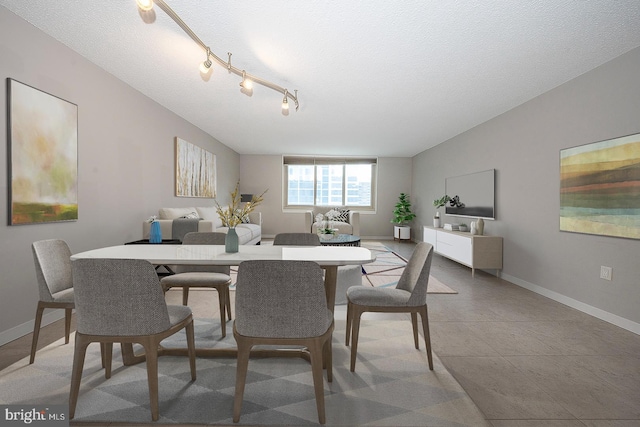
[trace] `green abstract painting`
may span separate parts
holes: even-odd
[[[7,79],[9,139],[8,143],[9,199],[9,225],[28,224],[78,220],[78,203],[77,190],[78,178],[77,153],[78,133],[77,129],[78,109],[76,105],[12,79]]]
[[[574,232],[640,239],[640,133],[572,148],[564,149],[560,151],[560,230]]]

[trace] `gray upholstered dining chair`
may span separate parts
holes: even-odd
[[[145,353],[152,420],[156,421],[159,415],[158,400],[158,347],[163,339],[181,330],[186,329],[187,342],[191,375],[192,380],[196,380],[194,329],[191,308],[184,306],[167,305],[155,269],[148,261],[127,259],[79,259],[72,262],[72,271],[75,291],[77,324],[69,402],[69,417],[74,418],[87,346],[94,341],[103,344],[103,358],[107,380],[111,375],[111,363],[113,343],[130,344],[136,343],[142,345]]]
[[[71,269],[70,250],[66,242],[59,239],[52,239],[33,242],[32,248],[39,292],[39,300],[37,306],[33,334],[30,358],[30,364],[34,363],[43,313],[45,308],[65,309],[65,343],[69,343],[72,311],[74,307],[74,293]]]
[[[417,245],[402,274],[395,288],[375,288],[363,286],[350,287],[347,291],[347,319],[345,343],[348,347],[351,334],[351,350],[350,371],[354,372],[355,368],[360,321],[361,315],[365,312],[376,312],[411,313],[415,348],[419,350],[417,314],[421,315],[429,368],[433,371],[433,366],[426,299],[429,276],[433,253],[433,248],[431,244],[422,242]]]
[[[326,367],[328,381],[332,382],[332,367],[331,340],[333,328],[333,313],[328,309],[323,283],[322,270],[316,263],[308,261],[287,261],[266,260],[262,261],[245,261],[239,265],[236,287],[236,318],[234,322],[234,335],[238,348],[236,382],[233,415],[233,422],[239,422],[251,348],[256,345],[290,345],[307,347],[309,351],[319,422],[325,424],[325,413],[323,375],[323,361]]]
[[[274,238],[273,245],[280,245],[303,246],[320,246],[320,240],[317,234],[309,233],[278,233]]]
[[[225,317],[231,320],[231,313],[229,287],[231,285],[230,266],[217,266],[179,265],[174,267],[175,274],[162,278],[161,282],[164,292],[168,291],[171,287],[182,287],[183,291],[183,305],[187,305],[188,301],[189,288],[213,288],[218,291],[220,316],[222,337],[226,337],[226,322]],[[187,245],[225,245],[226,234],[218,232],[188,232],[183,239],[182,244]]]

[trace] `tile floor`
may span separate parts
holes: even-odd
[[[437,255],[433,259],[432,274],[444,283],[459,291],[456,295],[429,295],[430,320],[433,348],[447,368],[461,384],[494,427],[640,427],[640,336],[617,327],[480,271],[472,278],[469,269]],[[31,337],[29,335],[0,347],[0,370],[29,354]],[[39,348],[63,336],[63,325],[60,320],[41,331]],[[413,250],[413,243],[385,241],[386,245],[408,258]],[[344,306],[336,309],[336,316],[345,314]]]

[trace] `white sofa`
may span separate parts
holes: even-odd
[[[173,239],[173,220],[180,218],[195,212],[201,220],[198,223],[197,231],[202,232],[220,232],[227,233],[229,227],[223,227],[222,222],[219,217],[214,206],[207,207],[164,208],[162,208],[158,211],[157,220],[160,224],[163,239]],[[239,224],[236,229],[239,239],[239,244],[244,245],[249,245],[260,244],[261,238],[261,227],[262,221],[261,212],[255,212],[249,213],[250,223]],[[149,239],[151,223],[143,221],[143,239]]]
[[[348,214],[347,222],[335,221],[331,221],[330,224],[331,228],[336,228],[339,230],[339,234],[349,234],[359,236],[360,234],[360,213],[356,211],[350,210]],[[316,233],[317,231],[317,225],[315,221],[316,214],[325,214],[332,209],[328,207],[323,208],[318,208],[305,212],[305,232]],[[332,208],[335,209],[341,209],[339,208]]]

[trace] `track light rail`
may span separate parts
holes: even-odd
[[[228,53],[228,62],[214,54],[211,50],[193,31],[164,0],[136,0],[139,8],[144,12],[152,9],[154,3],[168,15],[179,27],[197,44],[204,50],[207,56],[206,62],[212,59],[229,71],[243,78],[241,86],[246,87],[244,84],[246,79],[283,94],[282,109],[288,109],[288,99],[292,100],[296,107],[297,112],[299,105],[296,89],[293,94],[287,89],[269,81],[249,73],[242,69],[236,67],[231,64],[231,52]],[[210,64],[204,68],[209,69]]]

